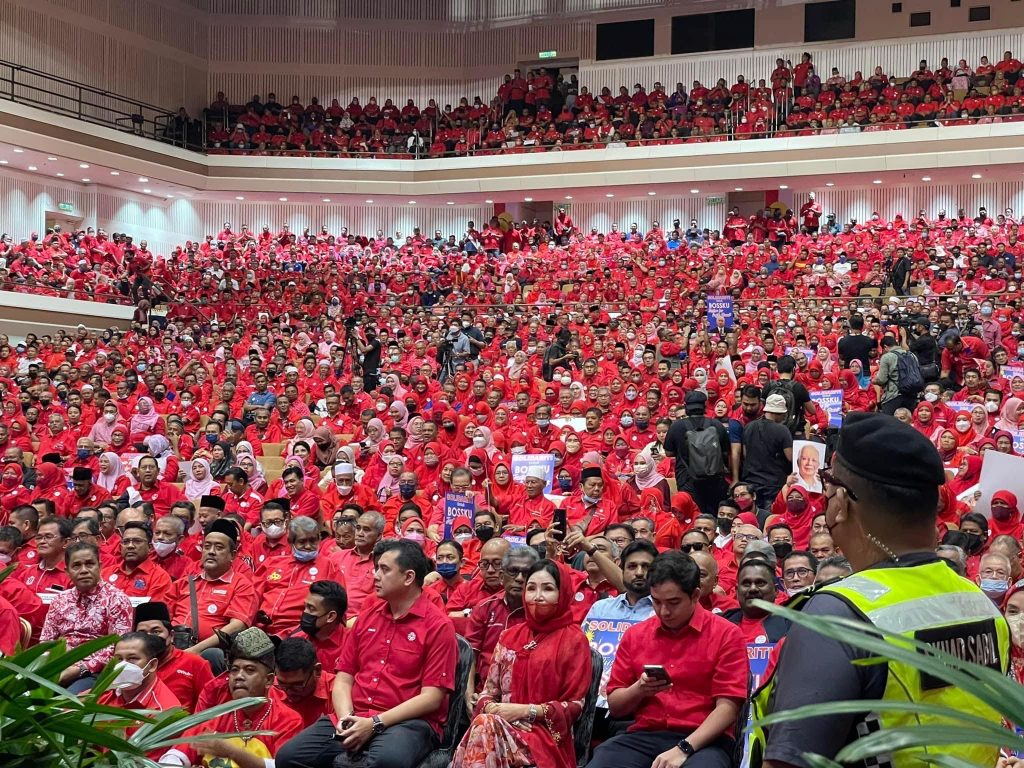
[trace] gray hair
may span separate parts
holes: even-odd
[[[853,573],[853,567],[846,557],[839,555],[833,555],[818,562],[818,572],[829,567],[845,570],[848,576]],[[959,550],[959,547],[952,548]]]
[[[532,547],[524,545],[514,545],[507,550],[502,559],[502,568],[508,568],[513,560],[524,560],[529,561],[528,565],[531,566],[537,562],[540,558],[536,550]]]
[[[371,523],[379,536],[382,535],[386,524],[386,520],[383,515],[375,511],[365,511],[362,516],[368,516]]]
[[[291,519],[288,526],[289,541],[293,541],[299,534],[319,533],[320,525],[312,518],[304,515],[299,515]]]
[[[941,544],[935,550],[936,554],[942,556],[944,553],[950,556],[945,558],[956,565],[955,571],[961,576],[965,575],[967,562],[967,557],[965,552],[960,546],[949,544]]]
[[[185,524],[183,520],[173,515],[169,514],[159,519],[168,521],[175,529],[175,536],[183,536],[185,532]]]

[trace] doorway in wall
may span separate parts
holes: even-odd
[[[552,89],[551,100],[548,106],[553,114],[557,115],[563,105],[564,101],[562,94],[557,87],[559,75],[568,82],[574,74],[578,76],[579,68],[579,58],[561,58],[537,59],[518,62],[517,67],[525,78],[529,79],[529,73],[543,68],[557,86]]]
[[[62,212],[47,211],[45,215],[45,230],[51,230],[56,226],[60,226],[62,231],[67,232],[79,229],[82,227],[83,218],[79,216],[78,217]]]

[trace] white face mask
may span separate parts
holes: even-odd
[[[955,430],[961,433],[966,433],[970,428],[970,422],[968,421],[957,420],[955,423]]]
[[[170,542],[154,541],[152,545],[158,557],[166,557],[173,553],[177,549],[177,544],[174,542]]]
[[[284,526],[276,525],[271,525],[264,529],[264,532],[268,539],[276,540],[282,537],[285,532]]]
[[[482,448],[486,446],[487,440],[482,436],[474,436],[473,443],[474,447],[478,448]]]
[[[111,686],[113,690],[119,691],[130,688],[135,688],[139,686],[143,683],[145,676],[145,671],[137,665],[131,662],[121,661],[117,665],[117,674]]]
[[[525,446],[513,446],[510,451],[511,454],[516,455],[522,455],[526,453],[526,449]]]
[[[116,419],[116,414],[112,413],[104,413],[103,417],[105,422],[109,424],[113,423]]]
[[[999,409],[999,403],[992,401],[987,401],[985,404],[985,408],[988,413],[996,413]]]
[[[928,402],[936,402],[938,399],[938,394],[933,392],[925,392],[924,399]]]

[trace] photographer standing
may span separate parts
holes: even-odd
[[[937,381],[939,376],[939,363],[940,353],[936,339],[930,332],[929,322],[926,316],[919,316],[905,324],[900,324],[899,329],[900,337],[904,347],[917,357],[922,376],[925,382]]]
[[[544,356],[542,368],[542,376],[544,380],[549,382],[553,380],[555,368],[561,366],[570,367],[578,358],[578,353],[568,349],[572,335],[568,329],[562,328],[557,333],[554,341],[548,348]]]
[[[369,326],[365,331],[365,342],[356,335],[355,339],[357,348],[362,357],[362,370],[365,389],[369,391],[375,391],[378,385],[381,354],[381,344],[377,338],[376,329]]]

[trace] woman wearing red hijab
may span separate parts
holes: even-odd
[[[990,505],[991,517],[989,521],[989,536],[990,540],[1003,535],[1009,535],[1019,542],[1024,532],[1024,526],[1018,506],[1017,496],[1008,490],[999,490],[993,493]]]
[[[511,462],[501,456],[496,456],[490,475],[490,484],[487,488],[490,503],[502,517],[507,519],[513,507],[526,501],[526,491],[523,485],[512,480]]]
[[[36,477],[36,484],[33,495],[33,499],[47,499],[54,502],[56,509],[56,515],[60,517],[70,517],[71,491],[68,490],[64,473],[57,465],[49,462],[43,462],[38,467]]]
[[[968,455],[962,458],[957,474],[948,484],[955,497],[958,496],[979,482],[982,463],[982,457],[978,456]]]
[[[533,764],[550,768],[572,768],[576,763],[573,741],[573,725],[579,717],[592,674],[590,647],[585,636],[572,617],[573,580],[567,567],[543,559],[530,568],[523,596],[525,622],[502,632],[495,647],[492,664],[469,729],[456,751],[452,764],[453,768],[514,768]]]
[[[21,505],[30,504],[35,495],[32,490],[26,488],[23,484],[24,475],[21,465],[14,463],[2,465],[2,473],[0,473],[0,508],[2,512],[0,520],[6,526],[10,512],[16,507]]]
[[[926,401],[922,401],[914,410],[911,425],[918,431],[926,437],[932,439],[937,429],[939,428],[934,419],[934,408],[932,404]],[[844,390],[844,401],[846,397],[845,388]]]

